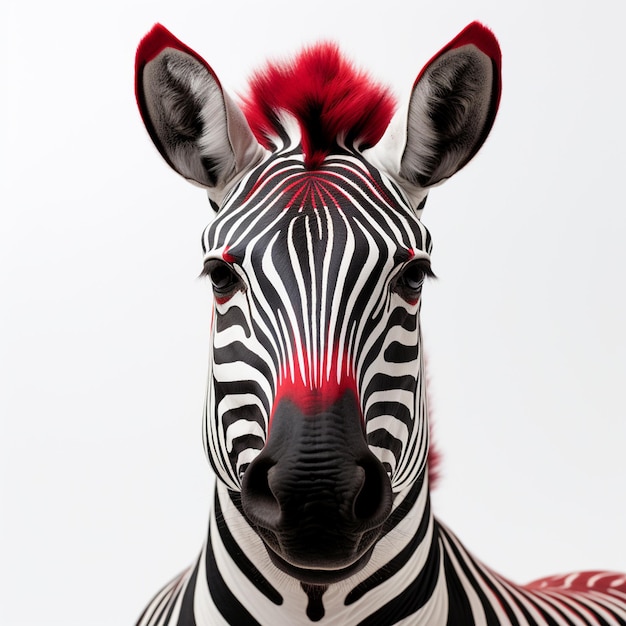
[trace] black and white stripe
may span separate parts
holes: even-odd
[[[598,573],[594,579],[574,574],[567,579],[546,583],[546,589],[519,587],[492,572],[469,554],[455,536],[435,519],[431,513],[427,487],[411,490],[393,515],[393,527],[379,543],[368,566],[351,580],[329,587],[321,596],[320,602],[300,584],[274,568],[270,562],[261,541],[241,515],[236,496],[222,486],[218,486],[207,542],[196,564],[154,598],[139,622],[140,626],[161,624],[254,626],[328,624],[349,626],[412,625],[500,625],[530,626],[544,624],[564,626],[596,624],[622,626],[626,621],[626,577]],[[577,577],[590,587],[583,592],[573,584]]]
[[[422,281],[430,272],[431,239],[420,218],[428,188],[455,173],[476,153],[491,128],[499,98],[499,48],[491,32],[473,23],[435,57],[417,79],[400,141],[392,126],[378,147],[361,151],[348,129],[335,137],[332,151],[307,158],[301,126],[283,114],[270,147],[261,148],[232,101],[226,97],[212,70],[194,53],[159,26],[143,43],[138,54],[138,102],[151,136],[166,159],[179,173],[207,187],[218,214],[203,234],[204,267],[213,284],[215,298],[203,432],[206,454],[218,478],[206,541],[196,562],[154,597],[139,620],[139,626],[291,626],[316,624],[350,626],[587,625],[626,625],[626,576],[599,572],[556,577],[524,586],[514,585],[478,562],[432,513],[429,496],[427,403],[419,320]],[[255,502],[287,516],[265,473],[266,491],[273,501],[247,500],[247,486],[279,430],[282,438],[293,426],[284,416],[285,397],[294,419],[308,424],[294,455],[314,477],[308,484],[337,477],[319,468],[340,462],[333,449],[317,456],[315,447],[338,443],[341,454],[362,445],[356,473],[375,465],[380,491],[392,503],[382,516],[356,511],[357,505],[373,511],[377,503],[364,502],[358,489],[347,518],[372,525],[354,531],[370,543],[350,561],[340,559],[341,547],[326,553],[338,558],[327,567],[289,557],[302,555],[273,547],[270,529],[249,513]],[[320,493],[331,493],[321,509],[332,515],[346,505],[336,485],[323,483]],[[318,422],[333,426],[335,417],[339,436],[316,438]],[[309,511],[306,493],[298,493],[297,513]],[[351,401],[345,415],[337,411],[345,397]],[[341,441],[344,425],[351,438]]]
[[[399,191],[362,160],[350,155],[329,158],[323,172],[307,173],[297,155],[278,155],[257,168],[204,233],[205,262],[233,257],[238,261],[231,266],[242,282],[240,291],[216,309],[209,389],[205,414],[205,444],[216,471],[228,486],[238,490],[244,470],[264,444],[274,395],[284,380],[298,380],[305,386],[320,388],[339,371],[356,379],[370,445],[390,473],[395,492],[404,490],[425,467],[428,438],[415,426],[415,416],[424,411],[421,374],[414,364],[420,361],[418,303],[409,304],[393,290],[393,282],[408,263],[427,262],[431,236],[412,211],[407,211]],[[273,190],[270,195],[259,181],[272,180]]]
[[[195,566],[156,597],[139,624],[229,624],[233,625],[310,624],[374,625],[389,624],[626,624],[626,579],[614,577],[614,588],[574,595],[566,589],[527,589],[513,585],[477,562],[448,530],[432,516],[428,492],[426,402],[420,355],[418,305],[402,304],[389,287],[407,250],[416,250],[419,258],[427,259],[431,238],[395,187],[355,156],[336,156],[329,160],[327,174],[316,174],[336,197],[316,211],[285,199],[284,189],[307,174],[294,154],[277,155],[254,171],[204,234],[205,259],[222,258],[224,252],[241,260],[237,267],[246,286],[223,305],[218,304],[213,327],[213,353],[204,430],[208,454],[219,477],[207,541]],[[265,444],[273,394],[284,377],[307,375],[311,384],[320,384],[327,371],[322,366],[315,372],[301,346],[314,353],[316,362],[326,365],[331,357],[329,336],[349,348],[346,369],[355,372],[362,400],[368,444],[389,472],[395,495],[394,508],[367,567],[351,578],[314,593],[272,566],[262,541],[243,515],[239,494],[242,473]],[[282,192],[270,194],[255,181],[269,178]],[[311,229],[323,235],[321,247],[315,249]],[[342,311],[330,325],[323,311]],[[289,256],[290,268],[277,267],[277,259]]]

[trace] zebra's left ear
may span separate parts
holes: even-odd
[[[187,180],[206,188],[210,199],[218,206],[232,185],[264,156],[264,151],[254,136],[241,110],[223,89],[211,67],[196,53],[176,38],[158,23],[141,41],[136,54],[136,98],[145,125],[154,143],[167,163]]]
[[[408,110],[397,114],[378,145],[370,151],[375,162],[389,173],[406,189],[417,204],[424,198],[429,188],[444,181],[466,165],[482,146],[493,125],[500,100],[501,88],[501,52],[497,40],[490,30],[474,21],[431,59],[419,74],[413,86]]]

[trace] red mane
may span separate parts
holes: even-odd
[[[284,130],[280,122],[280,112],[284,111],[294,116],[300,126],[302,146],[305,157],[305,164],[308,169],[316,169],[335,146],[338,138],[345,138],[346,142],[360,149],[373,146],[380,140],[394,112],[395,101],[387,88],[375,83],[364,73],[357,70],[341,54],[337,46],[331,43],[322,43],[303,50],[293,61],[282,64],[269,63],[265,69],[253,75],[250,84],[250,92],[243,102],[244,111],[250,125],[259,142],[269,149],[273,147],[272,137],[284,135]]]

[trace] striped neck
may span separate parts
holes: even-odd
[[[338,583],[324,587],[306,586],[274,567],[262,542],[240,512],[239,496],[219,483],[211,515],[208,539],[195,565],[168,584],[153,599],[138,622],[138,626],[305,626],[377,626],[394,624],[408,626],[503,626],[563,626],[597,624],[626,625],[626,577],[608,572],[585,572],[543,579],[524,586],[514,584],[494,572],[473,557],[456,537],[432,516],[427,484],[419,484],[407,492],[398,495],[386,534],[377,543],[369,563],[357,574]]]
[[[227,611],[229,623],[246,624],[250,618],[261,624],[272,623],[279,608],[282,623],[297,624],[355,623],[370,624],[394,623],[404,615],[412,615],[418,610],[433,619],[444,615],[448,604],[442,598],[445,588],[441,581],[442,560],[439,547],[438,526],[432,515],[427,482],[420,482],[398,495],[384,535],[376,544],[369,562],[360,572],[341,582],[326,586],[304,585],[280,571],[273,565],[261,540],[242,515],[238,494],[229,490],[220,483],[216,488],[214,505],[211,514],[208,544],[205,548],[207,577],[211,582],[210,597],[205,598],[208,607],[215,606],[224,615]]]

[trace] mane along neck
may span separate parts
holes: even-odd
[[[364,73],[357,70],[343,57],[334,43],[322,43],[305,49],[293,61],[280,64],[271,63],[251,78],[249,95],[244,99],[243,108],[250,127],[260,143],[270,150],[275,148],[275,139],[285,137],[286,131],[283,121],[285,114],[294,117],[299,126],[306,167],[315,170],[339,142],[363,150],[377,144],[386,129],[394,112],[395,102],[388,89],[374,82]]]

